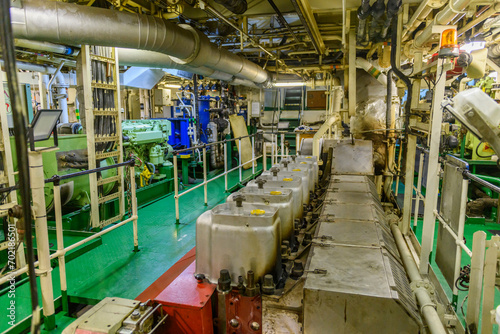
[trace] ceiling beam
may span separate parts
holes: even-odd
[[[309,4],[308,0],[291,0],[296,10],[298,15],[308,34],[316,51],[320,55],[324,55],[326,48],[313,13],[312,9]]]

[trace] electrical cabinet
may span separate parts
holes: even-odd
[[[171,90],[169,89],[155,89],[154,92],[154,102],[155,106],[167,106],[171,105]]]

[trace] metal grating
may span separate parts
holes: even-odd
[[[395,284],[395,288],[397,292],[399,297],[398,301],[416,321],[420,323],[422,322],[420,314],[418,310],[417,303],[413,292],[411,288],[405,271],[403,267],[396,259],[389,255],[388,257],[392,274]]]

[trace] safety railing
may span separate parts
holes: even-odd
[[[449,259],[452,270],[453,278],[451,288],[453,292],[453,304],[458,310],[458,293],[461,280],[468,274],[468,293],[462,302],[461,308],[463,313],[463,305],[467,300],[467,305],[465,317],[466,326],[470,332],[492,333],[493,325],[498,323],[494,319],[495,308],[494,301],[496,282],[500,278],[497,274],[498,259],[500,258],[500,236],[494,236],[488,241],[484,230],[474,233],[471,250],[464,240],[464,233],[467,199],[468,182],[472,181],[495,192],[500,194],[500,187],[485,180],[469,172],[467,163],[453,156],[448,156],[439,159],[444,167],[444,178],[448,177],[452,188],[446,189],[447,185],[444,179],[441,194],[441,201],[447,209],[433,210],[434,215],[445,233],[454,240],[456,249],[452,255],[451,251],[444,252],[446,256],[453,257]],[[424,205],[437,205],[425,202],[425,197],[422,190],[424,181],[422,177],[424,173],[424,160],[430,151],[417,146],[417,153],[420,157],[416,186],[410,181],[415,192],[414,223],[415,228],[418,217],[420,201],[424,201]],[[462,252],[471,258],[470,268],[461,268]],[[452,204],[450,197],[454,197],[454,201],[459,203]],[[422,242],[427,237],[422,234]]]
[[[224,177],[225,185],[225,191],[228,192],[228,175],[232,172],[238,170],[239,172],[239,182],[241,183],[243,179],[243,166],[252,163],[252,177],[256,175],[255,167],[258,160],[263,158],[265,166],[267,157],[264,148],[263,155],[255,156],[255,138],[261,134],[258,133],[220,141],[212,142],[202,145],[195,146],[188,148],[174,151],[173,154],[174,180],[174,195],[175,207],[176,223],[180,224],[180,207],[179,200],[180,198],[201,187],[204,187],[204,205],[208,206],[208,184],[217,180],[222,177]],[[178,156],[182,153],[202,149],[202,156],[203,180],[202,182],[179,193]],[[223,157],[224,171],[212,178],[208,179],[207,174],[207,147],[223,144]],[[227,144],[234,141],[238,141],[238,165],[228,170],[228,157]],[[242,139],[246,138],[250,138],[251,142],[252,158],[246,161],[242,161]]]
[[[295,139],[296,147],[294,155],[299,155],[300,138],[301,134],[315,134],[317,131],[311,131],[303,130],[301,131],[292,132],[286,131],[275,131],[271,132],[267,131],[259,132],[264,135],[271,136],[271,141],[267,143],[271,148],[271,164],[277,164],[279,158],[285,158],[291,156],[289,148],[286,144],[285,135],[294,135]],[[263,169],[267,171],[267,159],[264,159]],[[268,155],[267,154],[266,145],[264,148],[264,154]]]
[[[419,157],[419,163],[417,173],[417,185],[415,186],[413,180],[408,180],[415,193],[415,198],[413,222],[413,230],[416,232],[417,223],[419,218],[420,202],[422,201],[425,207],[432,206],[435,219],[440,223],[443,233],[447,233],[441,238],[451,238],[456,245],[452,252],[450,249],[445,255],[443,249],[437,249],[436,256],[436,262],[449,282],[456,282],[460,275],[461,267],[462,250],[470,257],[472,252],[463,240],[464,236],[465,217],[467,201],[468,181],[468,164],[465,162],[453,156],[447,156],[439,159],[442,164],[444,169],[441,196],[441,207],[439,211],[436,208],[437,203],[429,203],[422,190],[424,181],[423,177],[424,173],[424,160],[428,158],[429,151],[421,147],[417,147],[417,154]],[[450,284],[453,294],[453,299],[452,303],[456,310],[458,297],[458,287],[454,284]],[[435,240],[430,240],[431,237],[422,232],[422,244],[430,242],[433,249]],[[448,263],[447,257],[454,257],[452,263]],[[445,267],[452,268],[451,273],[444,269]]]
[[[68,252],[81,246],[128,223],[133,221],[133,238],[134,250],[138,251],[138,229],[137,225],[138,211],[136,193],[134,159],[129,161],[90,170],[81,171],[64,175],[57,175],[45,180],[45,183],[52,183],[53,185],[55,223],[57,250],[49,255],[48,261],[57,258],[59,266],[60,287],[63,298],[63,309],[67,310],[67,284],[65,264],[66,262],[65,257]],[[128,165],[130,184],[129,183],[130,199],[130,217],[113,225],[109,225],[104,229],[88,237],[68,246],[64,245],[64,239],[62,212],[61,191],[60,187],[61,181],[85,175],[89,175],[111,169],[126,168]],[[5,273],[0,279],[0,286],[29,271],[27,265],[16,270]],[[53,287],[41,284],[41,290],[42,296],[53,296]],[[0,189],[0,194],[12,191],[18,188],[18,186],[7,187]],[[34,267],[39,267],[40,259],[34,263]],[[43,298],[49,302],[54,302]]]

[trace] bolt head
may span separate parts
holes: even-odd
[[[229,323],[231,327],[236,328],[239,326],[239,322],[238,320],[233,318],[233,319],[230,320]]]
[[[253,322],[250,324],[250,328],[255,331],[258,331],[260,328],[260,324],[257,322]]]
[[[136,310],[132,312],[131,317],[134,320],[136,320],[140,318],[140,312],[137,310]]]

